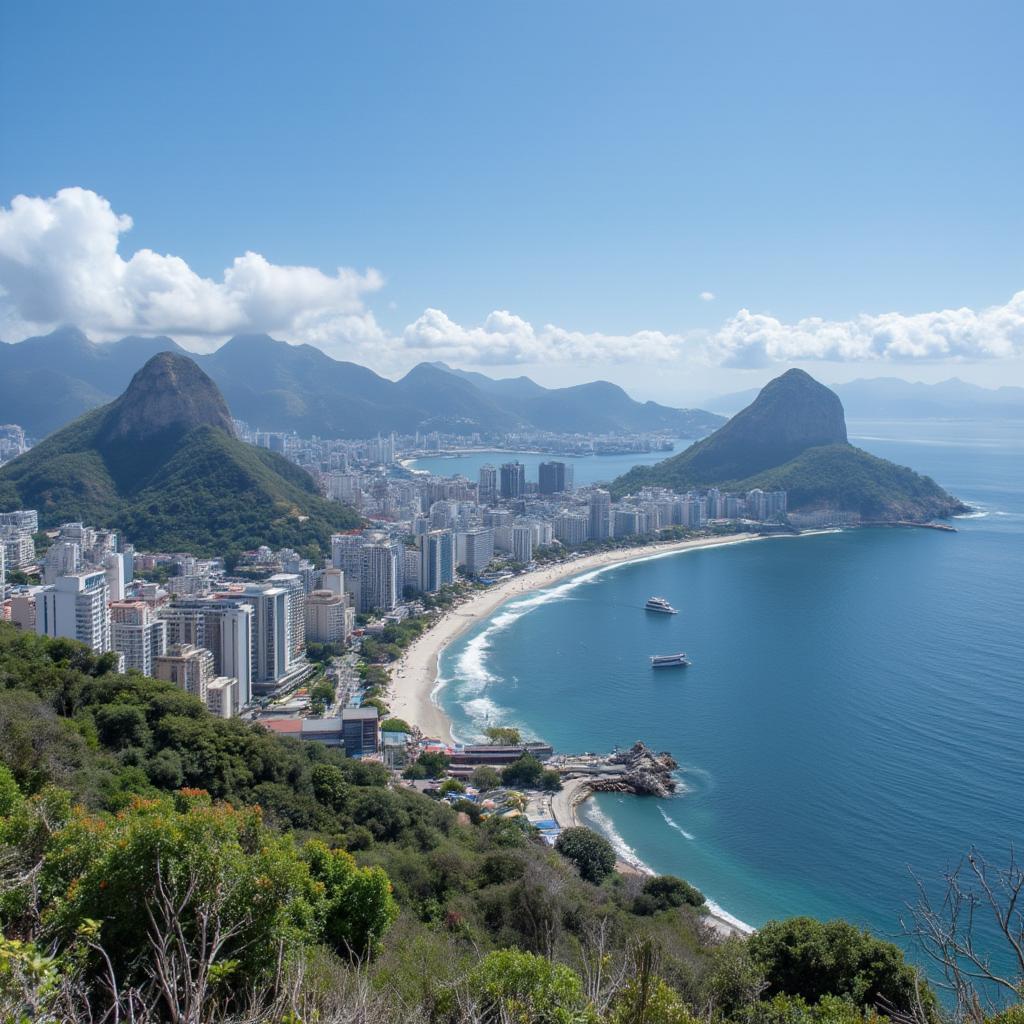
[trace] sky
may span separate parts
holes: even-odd
[[[99,341],[129,334],[168,334],[195,350],[209,350],[232,334],[266,332],[396,376],[423,360],[439,359],[499,376],[527,373],[546,385],[612,378],[638,397],[675,402],[749,388],[796,364],[828,382],[880,375],[934,381],[956,376],[985,385],[1024,384],[1024,80],[1020,68],[1022,3],[575,2],[240,3],[9,2],[0,11],[0,339],[11,342],[73,322]]]

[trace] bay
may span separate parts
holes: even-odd
[[[852,422],[851,440],[877,454],[928,474],[977,509],[972,517],[956,519],[956,535],[924,530],[860,530],[768,540],[635,562],[590,574],[511,602],[443,653],[441,700],[459,736],[469,739],[488,724],[514,724],[566,751],[605,751],[640,739],[680,760],[681,793],[665,801],[604,794],[587,804],[589,821],[612,837],[622,854],[693,881],[718,905],[750,925],[793,914],[848,918],[883,935],[897,935],[906,903],[916,895],[911,870],[931,884],[973,844],[993,860],[1005,860],[1010,842],[1024,843],[1024,434],[1020,423]],[[651,672],[648,656],[685,649],[694,662],[686,671]],[[661,594],[682,610],[674,618],[644,614],[643,601]]]

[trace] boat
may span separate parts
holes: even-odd
[[[652,668],[686,667],[692,664],[684,652],[674,654],[651,656],[650,660]]]
[[[661,597],[651,596],[645,604],[645,610],[665,614],[677,614],[677,610],[671,606],[667,599]]]

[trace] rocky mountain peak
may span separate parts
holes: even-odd
[[[132,441],[140,442],[154,437],[181,436],[200,426],[212,426],[234,436],[234,429],[227,405],[215,383],[193,360],[181,354],[166,351],[154,355],[133,377],[126,391],[110,406],[99,439],[106,442]]]

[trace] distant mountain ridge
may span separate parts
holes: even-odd
[[[897,378],[856,379],[832,388],[841,400],[850,419],[1024,419],[1024,388],[1012,386],[986,388],[954,378],[934,384],[907,381]],[[758,394],[757,388],[716,397],[705,404],[710,410],[730,415],[747,406]]]
[[[679,491],[714,487],[740,493],[755,488],[787,491],[790,510],[828,509],[859,513],[865,521],[923,521],[967,511],[966,507],[929,478],[872,455],[848,443],[843,405],[838,396],[802,370],[792,369],[767,384],[750,404],[714,433],[675,456],[651,466],[636,467],[612,483],[615,495],[633,492],[643,486],[667,486]]]
[[[45,436],[74,417],[114,398],[126,387],[133,373],[157,351],[187,355],[214,380],[227,402],[232,415],[262,429],[341,438],[361,438],[389,432],[491,433],[527,429],[572,433],[669,432],[678,437],[702,437],[725,421],[716,414],[635,401],[613,383],[601,382],[548,390],[526,377],[501,380],[435,363],[421,363],[399,380],[393,382],[358,364],[334,359],[311,345],[289,345],[265,335],[235,336],[210,355],[188,354],[170,338],[127,338],[111,343],[93,343],[75,327],[62,327],[48,335],[0,346],[0,403],[6,421],[20,423],[31,436]]]
[[[358,526],[361,518],[351,509],[319,496],[312,476],[280,456],[237,440],[227,405],[216,385],[191,358],[168,350],[152,356],[134,376],[123,394],[110,404],[88,412],[0,469],[0,509],[37,508],[43,528],[78,519],[97,526],[121,528],[139,548],[192,551],[197,554],[224,554],[268,543],[322,555],[329,550],[330,532]]]

